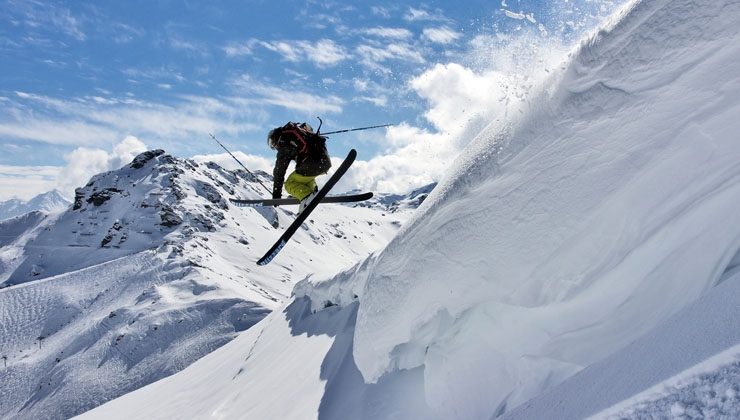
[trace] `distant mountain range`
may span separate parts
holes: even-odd
[[[320,205],[276,259],[266,267],[257,267],[257,260],[295,217],[296,206],[241,208],[230,205],[228,198],[256,199],[264,195],[259,181],[271,182],[271,175],[261,172],[229,171],[215,164],[173,157],[160,149],[139,154],[128,166],[93,176],[86,186],[77,188],[72,204],[56,191],[25,203],[5,204],[16,211],[67,209],[55,212],[33,211],[0,222],[0,354],[3,384],[13,395],[0,393],[0,419],[51,419],[68,418],[179,371],[248,329],[289,297],[295,283],[309,277],[330,277],[383,248],[426,198],[433,185],[405,195],[376,194],[372,199],[361,203]]]
[[[40,194],[27,201],[19,199],[13,199],[0,202],[0,220],[8,219],[34,211],[39,211],[52,212],[66,209],[71,205],[71,201],[64,196],[58,189]]]

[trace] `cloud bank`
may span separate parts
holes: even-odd
[[[331,128],[345,128],[384,123],[398,124],[390,129],[334,137],[332,155],[341,156],[348,147],[357,147],[361,159],[336,189],[363,189],[399,193],[439,180],[451,162],[483,126],[526,103],[527,94],[541,80],[551,51],[546,39],[581,30],[589,19],[605,11],[571,11],[592,3],[579,1],[577,6],[565,6],[561,13],[524,11],[515,16],[494,4],[490,10],[475,11],[475,21],[455,10],[398,4],[387,8],[350,5],[341,8],[318,4],[303,9],[283,32],[248,31],[226,18],[219,27],[203,25],[203,13],[232,18],[217,6],[193,6],[172,22],[167,15],[122,23],[113,6],[69,7],[52,2],[37,9],[12,0],[5,22],[14,28],[13,34],[0,42],[10,54],[34,56],[24,74],[48,74],[53,79],[21,86],[0,84],[0,138],[19,149],[5,155],[6,188],[0,190],[0,200],[30,192],[40,193],[57,183],[68,193],[94,173],[120,165],[145,143],[180,157],[208,156],[229,166],[230,156],[209,154],[219,150],[207,136],[213,132],[255,170],[271,171],[273,157],[263,141],[266,131],[288,120],[312,120],[321,115]],[[112,61],[107,51],[100,60],[71,60],[93,40],[109,47],[111,52],[144,60]],[[26,161],[27,181],[9,182],[25,169],[13,165]],[[23,149],[35,150],[35,161],[27,161]],[[325,22],[323,27],[314,27],[305,22]],[[73,168],[69,161],[85,162]],[[495,15],[488,23],[486,13]],[[609,2],[595,2],[600,7]]]
[[[94,148],[78,147],[63,157],[69,163],[59,170],[57,178],[57,188],[70,196],[74,196],[74,191],[77,187],[84,186],[92,176],[99,173],[117,169],[131,162],[135,156],[147,150],[147,146],[135,137],[127,136],[109,152],[102,149]]]

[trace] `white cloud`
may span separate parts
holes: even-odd
[[[131,67],[120,70],[122,73],[136,81],[136,79],[144,79],[153,80],[162,79],[183,81],[184,77],[180,74],[165,67],[153,68],[137,68]]]
[[[332,40],[328,39],[321,39],[315,42],[301,40],[295,41],[273,41],[269,42],[261,41],[256,43],[269,50],[278,53],[286,60],[292,62],[301,62],[306,61],[314,63],[317,67],[327,67],[332,66],[350,57],[345,48],[339,45]]]
[[[392,60],[396,60],[407,61],[417,63],[424,63],[425,59],[421,53],[417,49],[410,45],[401,43],[394,43],[383,46],[361,45],[357,46],[357,52],[361,59],[362,64],[369,68],[374,69],[380,67],[380,63]]]
[[[405,28],[398,28],[380,27],[375,28],[370,28],[359,31],[363,34],[370,36],[374,36],[382,38],[401,39],[408,39],[412,37],[413,33],[409,30]]]
[[[208,47],[200,43],[195,42],[186,40],[179,36],[175,35],[170,35],[169,42],[171,47],[176,50],[180,50],[203,57],[207,57],[209,53]]]
[[[456,63],[434,67],[410,81],[409,86],[428,106],[424,116],[434,130],[430,131],[404,123],[387,130],[383,140],[385,153],[365,161],[359,161],[337,188],[347,190],[357,188],[386,192],[400,193],[440,179],[451,162],[482,127],[495,119],[498,114],[505,114],[511,99],[521,99],[513,90],[517,83],[496,72],[477,72]],[[243,75],[234,85],[240,96],[218,99],[193,96],[183,97],[177,105],[167,106],[126,99],[91,97],[68,101],[20,92],[15,95],[25,101],[35,101],[53,109],[66,112],[66,120],[87,118],[99,127],[112,127],[111,136],[129,126],[156,129],[158,133],[171,137],[187,131],[206,133],[216,128],[222,133],[237,133],[246,128],[233,124],[216,124],[216,121],[230,121],[255,107],[278,106],[308,115],[315,115],[325,112],[341,113],[343,102],[339,97],[319,96],[264,84]],[[119,167],[131,160],[135,154],[146,149],[142,142],[133,137],[127,137],[109,152],[97,147],[79,147],[67,156],[67,165],[60,173],[59,187],[67,194],[85,183],[94,174]],[[381,92],[382,88],[369,79],[353,78],[353,86],[363,99],[382,106],[387,99]],[[232,151],[251,170],[271,172],[273,163],[271,159],[241,152],[239,144]],[[226,154],[206,156],[197,156],[197,160],[212,160],[233,170],[239,166]],[[260,139],[244,143],[261,147],[265,143]],[[10,98],[0,103],[14,102]],[[0,132],[6,125],[0,123]],[[264,128],[253,125],[250,129]],[[88,144],[101,144],[99,140]]]
[[[406,124],[402,124],[391,128],[387,131],[386,140],[391,146],[390,150],[367,161],[358,161],[353,164],[353,170],[346,174],[335,189],[339,191],[356,189],[394,193],[406,193],[413,189],[431,183],[440,179],[451,160],[459,152],[449,140],[449,136],[445,134],[433,133]]]
[[[40,110],[30,111],[25,107],[12,101],[3,101],[2,106],[4,117],[0,117],[0,136],[7,138],[24,139],[59,145],[78,145],[93,144],[102,139],[111,140],[115,138],[115,130],[95,122],[91,122],[83,115],[74,114],[70,115],[68,111],[78,108],[79,104],[69,103],[70,108],[63,112],[68,117],[60,118],[47,114]],[[42,102],[54,109],[58,106],[62,107],[67,102],[54,100],[50,98],[42,98]]]
[[[427,11],[410,7],[404,17],[405,20],[410,21],[431,20],[431,15]]]
[[[371,9],[372,14],[378,16],[385,18],[389,18],[392,16],[391,15],[387,8],[376,6],[372,6]]]
[[[358,101],[368,102],[378,107],[383,107],[387,106],[389,100],[387,96],[383,95],[379,95],[381,96],[362,96],[358,97]]]
[[[440,180],[451,163],[482,127],[489,123],[494,113],[504,108],[495,104],[495,77],[491,75],[479,75],[457,64],[438,65],[412,81],[411,88],[429,104],[425,117],[437,131],[430,131],[404,123],[387,129],[385,136],[386,152],[368,160],[355,163],[353,171],[344,177],[338,189],[360,189],[396,193],[405,193],[415,188]]]
[[[359,161],[352,165],[354,169],[343,178],[337,190],[358,188],[367,190],[397,193],[403,193],[441,179],[451,163],[482,128],[509,112],[509,107],[512,103],[511,92],[519,82],[502,73],[491,71],[479,73],[455,63],[444,65],[437,65],[411,81],[410,88],[427,103],[427,110],[423,115],[435,130],[431,131],[404,123],[387,129],[384,139],[386,152],[366,161]]]
[[[440,28],[427,28],[423,30],[423,37],[435,43],[442,44],[448,44],[453,42],[457,40],[463,35],[446,26],[444,26]]]
[[[93,175],[109,170],[109,157],[108,153],[100,149],[92,149],[83,147],[79,147],[64,156],[65,161],[69,163],[60,170],[57,181],[58,188],[65,193],[73,192],[75,188],[85,185]]]
[[[333,95],[315,95],[305,92],[294,90],[289,90],[279,87],[270,85],[266,85],[251,79],[248,75],[244,75],[233,84],[241,90],[241,92],[252,99],[242,101],[246,103],[257,103],[277,106],[307,114],[326,113],[341,113],[344,101],[338,97]]]
[[[303,62],[310,62],[320,68],[330,67],[344,60],[351,58],[346,49],[332,40],[328,39],[321,39],[314,42],[303,40],[289,40],[263,41],[255,39],[251,39],[243,42],[231,42],[226,45],[222,49],[228,57],[237,57],[253,55],[257,47],[261,47],[278,54],[284,59],[290,62],[298,63]]]
[[[389,101],[389,95],[393,94],[391,91],[376,83],[372,79],[358,78],[352,79],[352,86],[359,95],[354,96],[354,101],[362,101],[371,103],[378,107],[386,107]]]
[[[93,175],[103,172],[117,169],[131,162],[136,155],[147,150],[146,145],[133,136],[128,136],[122,141],[116,145],[110,153],[105,150],[79,147],[63,157],[68,164],[60,170],[56,181],[57,186],[63,193],[73,196],[75,188],[85,185]]]
[[[49,2],[13,2],[8,6],[8,11],[12,13],[15,12],[21,16],[21,21],[27,26],[33,29],[46,29],[54,32],[58,32],[75,39],[79,41],[84,41],[87,37],[82,28],[82,22],[84,18],[80,18],[73,16],[69,8],[59,6]],[[37,40],[26,38],[25,41],[30,41],[35,44]]]
[[[135,156],[147,150],[147,146],[137,138],[129,135],[130,136],[125,137],[123,141],[115,146],[109,158],[109,169],[116,169],[125,165],[131,162]]]
[[[307,58],[318,66],[323,67],[334,65],[348,58],[349,57],[345,49],[331,40],[323,39],[315,43],[306,42],[302,45],[306,52]]]
[[[476,74],[471,70],[455,63],[446,65],[438,65],[411,81],[411,86],[421,98],[426,99],[430,106],[424,115],[439,131],[455,131],[455,127],[462,127],[472,118],[487,114],[496,109],[503,111],[505,106],[498,106],[501,92],[498,88],[501,83],[501,76],[491,73],[480,75]]]
[[[70,10],[65,8],[57,8],[53,6],[50,10],[50,20],[54,26],[67,35],[72,37],[80,41],[84,41],[86,37],[85,33],[81,30],[81,25],[79,20],[73,16],[71,14]]]
[[[0,165],[0,201],[4,201],[13,198],[18,198],[24,200],[30,199],[42,192],[49,191],[56,187],[56,178],[61,168],[54,166],[22,166]]]
[[[22,166],[0,165],[0,201],[16,198],[27,200],[41,193],[57,188],[68,197],[74,197],[75,189],[85,185],[91,177],[99,173],[118,169],[130,163],[134,157],[148,149],[146,145],[134,136],[127,136],[120,143],[116,144],[110,152],[99,148],[79,147],[64,156],[66,166]],[[274,161],[265,157],[246,154],[237,150],[231,152],[252,172],[263,171],[271,173]],[[198,162],[214,162],[227,169],[241,169],[240,165],[230,156],[226,153],[207,155],[198,155],[191,157]]]
[[[243,42],[231,42],[226,45],[222,49],[228,57],[237,57],[249,55],[253,55],[253,48],[258,41],[254,40]]]
[[[113,39],[115,43],[120,44],[124,44],[132,41],[137,38],[140,38],[144,33],[144,31],[125,24],[119,23],[115,23],[111,25],[111,29],[113,32]]]
[[[409,8],[403,17],[404,20],[412,22],[421,21],[451,21],[446,17],[439,11],[431,12],[427,10],[414,8],[415,7],[409,7]]]
[[[237,99],[218,99],[194,96],[183,96],[170,105],[140,101],[135,99],[95,96],[65,100],[17,91],[19,101],[0,101],[0,135],[8,138],[25,139],[58,145],[86,147],[112,143],[128,133],[173,139],[185,137],[192,133],[204,134],[217,127],[222,131],[232,133],[256,128],[250,121],[257,113],[245,107],[245,103]],[[257,108],[258,104],[251,103],[252,107]]]
[[[293,42],[287,41],[273,41],[271,42],[260,42],[259,44],[265,48],[271,51],[275,52],[279,54],[288,61],[295,62],[303,60],[304,55],[302,50],[296,46]]]

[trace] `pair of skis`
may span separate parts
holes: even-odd
[[[270,199],[244,200],[240,199],[228,199],[232,204],[238,207],[258,207],[271,206],[294,205],[299,205],[301,201],[296,198],[290,197],[292,198]],[[373,192],[366,192],[366,193],[346,195],[344,196],[325,196],[321,201],[321,203],[345,203],[365,201],[373,197]]]
[[[327,197],[327,194],[331,189],[347,171],[354,161],[357,154],[356,150],[352,149],[342,163],[319,191],[316,196],[304,209],[284,232],[274,245],[268,250],[262,258],[257,261],[257,265],[266,265],[272,261],[315,208],[321,203],[332,203],[351,202],[367,200],[372,197],[372,193],[368,193],[346,196],[333,196]],[[229,199],[234,205],[242,207],[255,207],[275,205],[299,204],[298,200],[293,198],[283,199],[245,200],[241,200]]]

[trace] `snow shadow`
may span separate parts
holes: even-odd
[[[318,418],[322,420],[357,419],[380,419],[401,418],[432,419],[436,418],[426,404],[423,389],[424,372],[422,367],[409,370],[398,370],[386,374],[373,384],[366,384],[353,358],[353,342],[357,311],[361,302],[356,301],[344,307],[338,306],[331,306],[314,313],[311,309],[311,300],[307,297],[295,299],[284,311],[293,335],[326,335],[334,338],[334,342],[322,362],[320,378],[327,382],[319,408]]]

